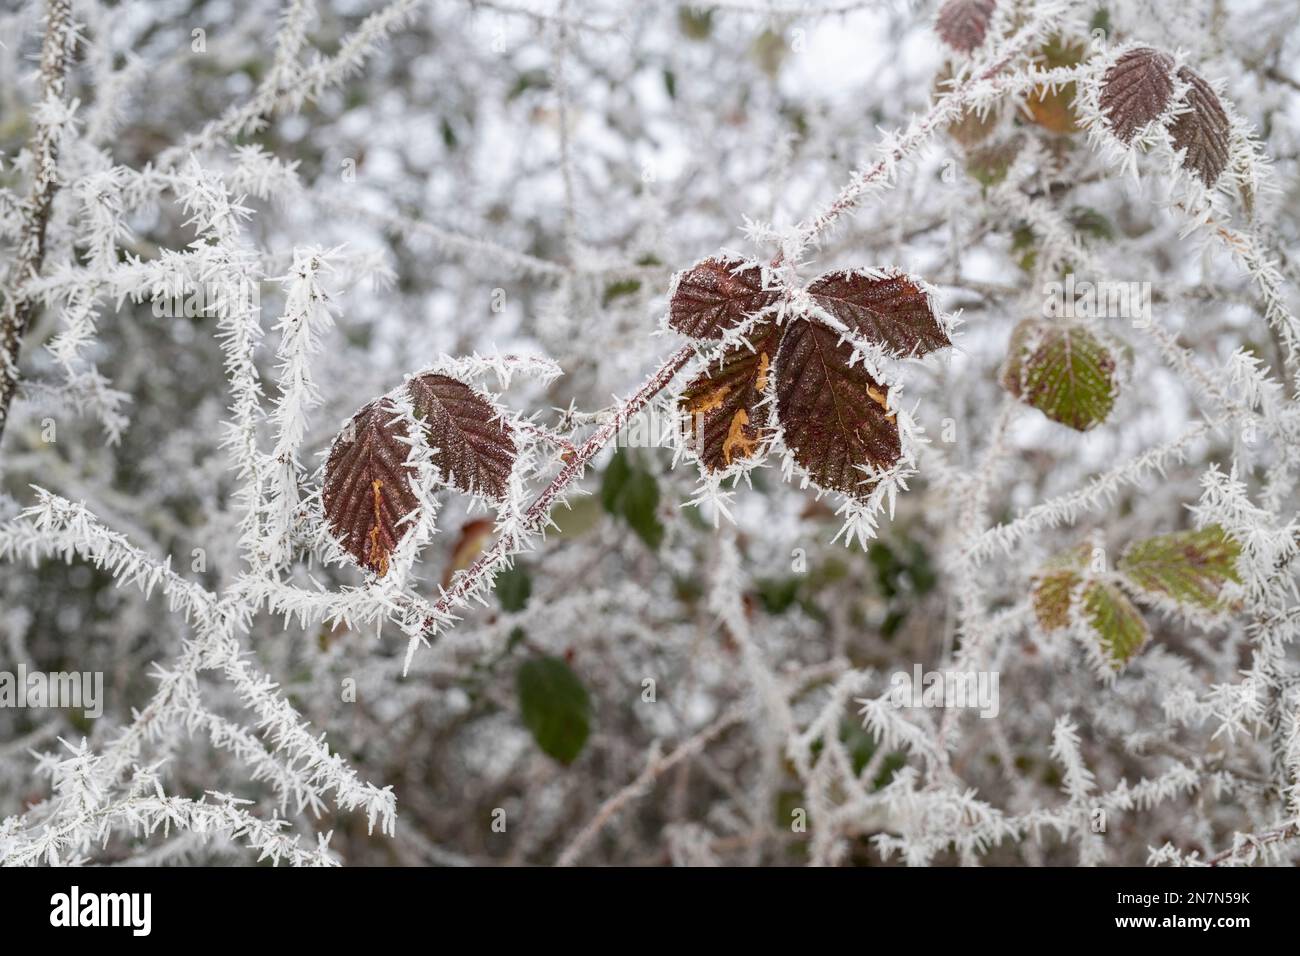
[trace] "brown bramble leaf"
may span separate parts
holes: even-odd
[[[787,327],[777,354],[775,380],[777,416],[783,428],[785,442],[795,459],[821,488],[861,497],[869,480],[858,465],[887,469],[901,458],[901,441],[894,414],[887,410],[888,389],[869,374],[860,362],[851,365],[853,346],[840,342],[838,333],[809,319],[796,319]]]
[[[362,566],[382,577],[387,573],[389,556],[396,548],[402,535],[397,523],[417,508],[418,502],[411,490],[405,462],[410,449],[403,441],[407,435],[405,426],[385,398],[368,404],[356,413],[335,441],[326,464],[323,491],[324,508],[330,530],[341,546]]]
[[[958,52],[969,53],[979,47],[984,41],[992,15],[996,8],[996,0],[948,0],[939,11],[936,20],[935,29],[941,39],[949,46]]]
[[[735,462],[761,454],[771,436],[769,425],[770,403],[764,402],[779,332],[773,322],[765,322],[750,337],[753,350],[741,344],[729,349],[702,374],[686,386],[679,400],[679,409],[691,418],[692,435],[700,461],[708,471],[724,470]]]
[[[1175,118],[1170,128],[1174,149],[1185,150],[1182,162],[1184,167],[1198,176],[1207,188],[1213,186],[1227,167],[1229,156],[1230,123],[1219,99],[1209,84],[1198,74],[1184,66],[1178,72],[1178,78],[1190,85],[1185,100],[1191,108]]]
[[[1031,593],[1031,602],[1037,622],[1042,630],[1048,633],[1064,628],[1068,625],[1073,589],[1083,580],[1072,570],[1059,570],[1035,576]]]
[[[407,387],[416,415],[427,425],[429,445],[436,449],[432,457],[444,480],[454,488],[468,494],[481,494],[499,501],[506,496],[508,479],[516,458],[516,448],[510,426],[498,417],[494,407],[470,386],[446,375],[428,373],[408,380]]]
[[[1054,557],[1031,578],[1031,603],[1037,622],[1044,633],[1049,633],[1068,627],[1075,588],[1083,581],[1083,575],[1092,548],[1086,542]]]
[[[774,290],[764,290],[762,286],[762,270],[758,265],[746,264],[740,259],[710,257],[700,262],[678,276],[670,295],[668,323],[676,332],[698,339],[720,339],[726,331],[737,326],[747,317],[776,303],[779,294]]]
[[[948,336],[935,315],[925,291],[909,278],[900,274],[873,276],[853,271],[839,271],[823,274],[809,286],[808,293],[818,305],[856,334],[883,347],[896,356],[921,355],[952,345]]]
[[[1113,134],[1123,143],[1128,144],[1140,129],[1159,117],[1165,110],[1173,91],[1172,71],[1174,62],[1168,55],[1149,47],[1139,47],[1124,54],[1108,69],[1103,79],[1099,105]]]
[[[495,525],[491,519],[477,518],[466,522],[462,527],[442,576],[441,583],[444,589],[449,587],[456,573],[470,567],[484,549],[492,537]]]
[[[749,337],[752,349],[741,343],[728,349],[683,390],[678,400],[679,410],[690,417],[695,450],[705,472],[716,472],[763,454],[775,433],[768,395],[775,396],[776,410],[791,454],[821,488],[861,496],[871,483],[862,468],[887,469],[901,458],[901,440],[894,414],[887,409],[888,388],[853,360],[853,345],[840,342],[840,333],[811,316],[792,320],[780,329],[773,320],[760,320]],[[904,274],[843,271],[825,273],[806,289],[818,309],[861,338],[877,344],[896,357],[922,355],[952,344],[921,285]],[[685,288],[689,293],[691,327],[719,333],[756,310],[752,296],[759,283],[752,275],[742,294],[700,296],[697,290],[704,285],[716,291],[721,277],[732,275],[715,260],[706,260],[707,270],[697,266],[685,274],[673,296]]]
[[[1017,135],[1001,141],[996,141],[967,151],[966,171],[985,187],[993,186],[1004,181],[1012,165],[1022,149],[1022,138]]]

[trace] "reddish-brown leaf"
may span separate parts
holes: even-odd
[[[778,338],[776,324],[767,322],[750,335],[753,350],[741,345],[731,348],[702,374],[686,386],[679,401],[679,408],[691,419],[691,432],[695,449],[704,467],[710,471],[721,471],[737,461],[748,459],[762,453],[772,435],[769,427],[770,405],[764,401]]]
[[[775,303],[778,297],[776,291],[763,289],[761,268],[738,259],[710,258],[698,263],[679,276],[670,296],[669,311],[669,325],[678,332],[699,339],[719,339],[727,330],[740,324],[746,317],[762,310]]]
[[[867,490],[869,478],[857,467],[867,465],[883,469],[891,466],[901,457],[901,441],[894,415],[886,410],[888,389],[870,376],[860,363],[849,365],[854,351],[848,343],[840,343],[838,334],[823,325],[801,318],[787,327],[777,354],[775,384],[778,419],[783,428],[785,442],[796,459],[820,487],[860,496]]]
[[[468,568],[484,549],[493,535],[495,524],[490,518],[479,518],[468,521],[464,524],[454,545],[449,561],[444,569],[441,581],[443,589],[449,587],[455,574]]]
[[[1213,186],[1227,166],[1229,157],[1230,123],[1218,97],[1208,83],[1194,71],[1184,67],[1178,71],[1179,79],[1189,84],[1186,101],[1191,108],[1177,117],[1169,129],[1175,149],[1184,150],[1183,166],[1197,175],[1207,187]]]
[[[433,459],[446,483],[463,492],[479,494],[499,500],[505,497],[508,479],[516,457],[516,449],[510,426],[498,417],[492,405],[467,384],[445,375],[429,373],[409,379],[407,389],[416,414],[428,427],[427,441],[435,450]]]
[[[925,292],[905,275],[874,277],[851,271],[838,271],[822,275],[809,286],[808,292],[818,305],[858,335],[883,347],[895,355],[922,355],[952,344],[935,315]]]
[[[1140,47],[1124,54],[1108,69],[1103,79],[1099,105],[1111,130],[1120,141],[1128,144],[1139,130],[1162,114],[1166,108],[1173,91],[1172,71],[1174,62],[1168,55],[1148,47]]]
[[[993,13],[996,7],[996,0],[947,0],[940,10],[936,19],[936,32],[945,43],[958,52],[970,53],[983,43]]]
[[[397,419],[388,399],[382,398],[363,406],[335,440],[326,464],[323,491],[323,503],[330,530],[343,548],[362,566],[382,577],[388,570],[389,556],[395,550],[403,532],[398,526],[400,521],[417,508],[418,502],[410,488],[409,472],[404,463],[411,448],[401,440],[408,435],[404,423]]]

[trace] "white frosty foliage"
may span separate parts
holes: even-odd
[[[74,668],[105,677],[102,718],[73,707],[0,707],[0,864],[288,863],[1057,864],[1244,865],[1294,863],[1300,842],[1300,320],[1300,236],[1294,11],[1281,5],[1107,3],[1109,36],[1070,0],[998,0],[982,41],[962,55],[938,43],[931,6],[861,2],[650,4],[387,0],[360,11],[322,0],[195,5],[182,25],[146,4],[45,0],[1,16],[0,81],[16,120],[0,130],[0,428],[0,673]],[[884,387],[902,455],[886,470],[863,466],[861,495],[826,494],[793,457],[777,420],[763,455],[698,470],[675,396],[764,323],[821,322]],[[1085,435],[1055,423],[996,384],[1016,322],[1046,316],[1047,285],[1068,272],[1089,283],[1150,283],[1150,314],[1078,316],[1114,359],[1114,409]],[[322,501],[322,464],[342,424],[371,401],[403,442],[397,467],[413,502],[382,575],[363,570],[332,536]],[[455,493],[404,383],[428,373],[471,385],[516,445],[502,496]],[[955,346],[915,360],[853,332],[807,293],[816,276],[841,269],[914,281]],[[1217,526],[1241,553],[1212,608],[1127,581],[1117,561],[1135,541]],[[664,311],[685,269],[709,256],[758,270],[775,303],[711,341],[682,343]],[[515,683],[524,662],[566,666],[590,697],[590,731],[572,764],[552,761],[522,719]],[[1166,109],[1121,143],[1100,109],[1105,71],[1140,45],[1167,51],[1174,80]],[[1207,188],[1170,129],[1187,116],[1185,67],[1207,79],[1226,114],[1227,165]],[[1083,603],[1096,582],[1132,599],[1151,638],[1117,673]],[[1032,590],[1054,556],[1085,555],[1055,629]],[[977,703],[900,695],[914,671],[994,693]],[[1046,129],[1033,108],[1069,94],[1077,132]],[[1056,37],[1079,43],[1078,64],[1047,66],[1042,51]],[[636,435],[621,488],[606,449]]]

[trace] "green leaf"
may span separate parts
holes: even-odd
[[[601,497],[603,506],[610,514],[623,517],[642,540],[652,549],[657,549],[662,540],[664,528],[657,515],[660,496],[657,480],[651,472],[633,460],[631,455],[624,449],[619,449],[607,468],[602,482]]]
[[[663,538],[664,528],[657,515],[660,493],[656,479],[650,472],[638,468],[628,479],[621,496],[622,512],[630,526],[651,549],[657,549]]]
[[[1103,6],[1098,8],[1093,14],[1089,23],[1089,34],[1096,30],[1100,30],[1108,36],[1111,30],[1111,20],[1109,12],[1107,8]]]
[[[496,575],[495,592],[503,610],[510,612],[517,612],[523,610],[531,594],[532,586],[531,575],[519,564]]]
[[[1021,149],[1021,140],[1015,138],[968,150],[966,168],[968,173],[985,187],[996,185],[1004,180],[1011,166]],[[1027,242],[1023,242],[1021,250],[1032,247],[1032,232]]]
[[[591,719],[591,702],[586,688],[566,662],[560,657],[544,656],[529,659],[521,664],[516,674],[516,689],[522,719],[542,751],[567,766],[579,755],[589,735]]]
[[[670,99],[675,99],[677,91],[677,82],[676,75],[673,70],[665,69],[662,73],[665,90]]]
[[[642,282],[637,279],[622,279],[607,284],[602,294],[602,306],[607,307],[616,299],[634,294],[642,288]]]
[[[776,615],[782,614],[794,604],[802,581],[796,577],[789,578],[769,578],[761,579],[756,582],[759,597],[764,608],[769,614]]]
[[[1103,653],[1112,668],[1118,672],[1144,646],[1150,635],[1146,624],[1140,613],[1117,586],[1097,579],[1085,587],[1082,597],[1082,610],[1084,619],[1097,638]]]
[[[684,5],[679,7],[677,13],[679,30],[688,38],[697,41],[702,41],[708,39],[712,32],[713,20],[713,11],[708,9],[694,9],[689,6]]]
[[[1220,591],[1227,582],[1241,583],[1237,563],[1242,547],[1216,524],[1203,529],[1164,535],[1133,543],[1121,557],[1117,568],[1138,590],[1159,600],[1168,599],[1180,605],[1212,612],[1221,612],[1229,608],[1220,598]]]
[[[507,100],[514,100],[531,89],[545,90],[550,88],[551,84],[550,76],[545,69],[531,69],[519,73],[507,94]]]
[[[624,449],[617,449],[606,470],[603,477],[601,492],[602,505],[609,514],[618,515],[621,511],[620,502],[623,490],[632,472],[630,457]]]
[[[1087,431],[1106,419],[1113,407],[1118,387],[1117,363],[1113,352],[1087,329],[1075,324],[1029,319],[1019,324],[1013,333],[1001,378],[1003,387],[1022,402],[1043,412],[1050,419],[1080,431]]]
[[[886,598],[893,598],[910,591],[922,595],[931,591],[937,582],[937,575],[924,546],[916,540],[904,539],[892,547],[883,540],[877,539],[872,542],[867,551],[868,559],[874,569],[877,584]]]
[[[1114,226],[1106,216],[1094,208],[1079,206],[1072,209],[1069,216],[1069,221],[1077,232],[1090,238],[1106,241],[1112,240],[1115,235]]]
[[[1038,253],[1036,237],[1032,229],[1027,225],[1020,225],[1012,233],[1012,239],[1011,250],[1018,265],[1023,271],[1030,272],[1034,269]]]

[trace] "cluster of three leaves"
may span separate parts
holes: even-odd
[[[761,458],[780,429],[786,447],[818,487],[857,496],[863,493],[868,470],[880,472],[893,466],[903,454],[898,426],[888,403],[888,387],[877,381],[855,357],[854,346],[812,313],[777,322],[781,291],[766,286],[760,264],[719,256],[702,261],[678,276],[670,297],[669,324],[676,331],[699,340],[718,341],[747,320],[753,320],[746,341],[730,346],[684,389],[678,406],[691,420],[694,449],[705,472],[722,472],[739,463]],[[898,357],[922,355],[951,344],[921,284],[903,274],[838,271],[821,275],[806,289],[811,302],[855,335]]]
[[[1131,544],[1121,557],[1117,569],[1123,582],[1149,603],[1215,617],[1230,609],[1221,592],[1228,582],[1241,583],[1237,567],[1241,545],[1216,524],[1203,529],[1157,536]],[[1146,622],[1113,577],[1088,574],[1089,547],[1082,546],[1054,559],[1034,578],[1031,600],[1036,620],[1045,633],[1068,628],[1076,601],[1084,623],[1090,628],[1111,668],[1119,670],[1144,646],[1150,635]]]

